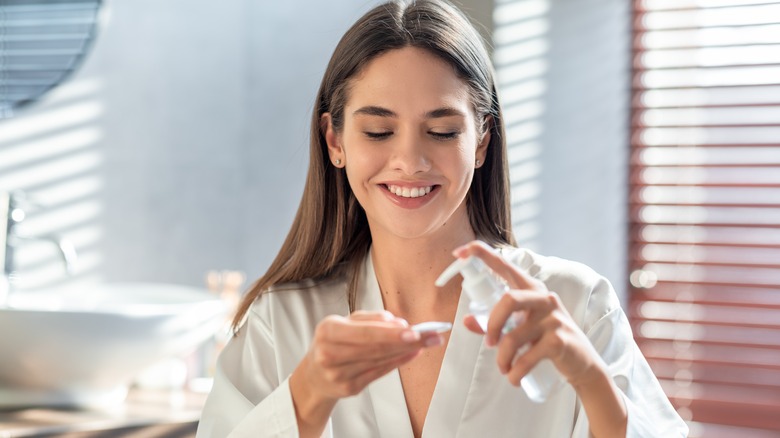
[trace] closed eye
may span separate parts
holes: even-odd
[[[375,140],[379,140],[384,139],[390,136],[392,133],[391,131],[379,132],[368,132],[368,131],[363,133],[370,139]]]
[[[441,140],[450,140],[456,138],[459,134],[459,132],[455,131],[451,132],[429,132],[429,134],[433,136],[435,138]]]

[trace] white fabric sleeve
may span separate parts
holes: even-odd
[[[296,416],[287,377],[279,376],[273,339],[261,316],[254,313],[254,309],[250,309],[248,318],[235,337],[230,340],[218,358],[213,388],[206,401],[196,435],[197,438],[284,437],[298,437]]]
[[[617,297],[608,281],[601,279],[594,289],[588,307],[588,315],[599,318],[591,325],[586,321],[586,333],[591,342],[606,364],[611,376],[620,390],[627,410],[627,438],[686,437],[688,433],[688,427],[673,408],[651,369],[635,342],[629,322],[619,304]],[[572,437],[581,438],[590,437],[588,421],[584,409],[580,408]]]

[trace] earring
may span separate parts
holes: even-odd
[[[336,166],[340,166],[342,161],[341,159],[336,159],[335,164]]]
[[[481,162],[478,158],[476,161],[476,167],[479,167],[481,164]]]

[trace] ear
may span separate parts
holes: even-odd
[[[331,163],[336,167],[341,168],[345,166],[345,155],[341,143],[340,136],[335,131],[333,127],[331,114],[326,112],[321,115],[320,122],[320,128],[324,135]]]
[[[486,157],[489,143],[491,138],[491,129],[493,125],[493,118],[491,114],[485,117],[483,122],[484,132],[479,140],[476,151],[475,162],[479,162],[481,164],[474,166],[477,168],[481,167],[485,162]]]

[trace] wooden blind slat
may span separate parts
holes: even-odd
[[[717,107],[703,108],[699,107],[685,108],[672,108],[640,110],[635,112],[632,123],[636,127],[693,126],[739,126],[743,125],[758,126],[762,125],[773,126],[780,126],[780,104],[776,105],[770,105],[741,108],[738,112],[732,107]],[[780,47],[777,52],[780,54]]]
[[[777,3],[776,0],[634,0],[634,8],[638,11],[654,10],[658,11],[665,10],[693,10],[704,7],[707,8],[717,8],[739,6],[755,5],[772,4]]]
[[[684,49],[714,47],[725,47],[755,44],[775,44],[780,43],[780,25],[774,24],[736,27],[718,27],[701,29],[646,31],[634,39],[634,51],[640,53],[645,50],[672,49]]]
[[[679,301],[697,303],[727,304],[734,306],[742,306],[763,307],[770,306],[775,307],[780,306],[780,295],[776,288],[748,287],[740,287],[721,285],[709,285],[705,286],[687,285],[683,287],[679,284],[659,281],[655,286],[649,289],[640,289],[633,292],[633,303],[639,303],[650,300],[663,301]]]
[[[650,262],[685,263],[690,264],[726,264],[734,266],[755,266],[780,267],[780,246],[759,248],[753,247],[735,247],[669,244],[643,244],[641,248],[632,252],[632,260],[637,263],[644,264]]]
[[[690,365],[684,372],[680,372],[679,367],[674,358],[667,359],[653,359],[649,360],[658,378],[673,380],[683,383],[688,382],[702,384],[708,383],[738,385],[757,388],[773,388],[780,391],[780,369],[764,369],[741,364],[716,364],[692,359]]]
[[[701,322],[694,324],[686,322],[654,321],[639,321],[634,326],[639,336],[655,339],[661,339],[693,342],[697,341],[723,345],[739,346],[746,345],[760,347],[780,348],[780,330],[773,328],[753,327],[737,328],[733,326],[706,324]]]
[[[644,185],[636,188],[629,194],[632,202],[648,204],[687,205],[732,205],[736,206],[749,205],[757,205],[776,206],[780,205],[780,187],[717,187],[667,186]]]
[[[668,145],[673,146],[684,145],[714,145],[725,144],[729,145],[752,144],[762,144],[775,146],[780,145],[780,127],[775,126],[769,127],[752,127],[713,128],[709,127],[695,128],[672,128],[656,127],[639,129],[636,133],[644,144],[654,146]],[[761,151],[765,154],[772,154],[772,161],[780,163],[780,146],[774,150]]]
[[[780,15],[780,4],[774,2],[766,4],[736,5],[729,7],[708,8],[704,7],[666,11],[662,10],[654,11],[649,8],[645,8],[635,21],[635,29],[642,30],[677,29],[689,29],[724,26],[749,26],[759,24],[774,24],[777,16]]]
[[[766,307],[762,309],[747,307],[739,307],[727,305],[701,304],[686,302],[654,302],[650,301],[635,305],[632,314],[639,321],[698,322],[706,320],[708,324],[715,325],[764,328],[775,329],[780,329],[780,321],[777,317],[777,313],[780,307]]]
[[[640,228],[632,230],[631,237],[632,241],[638,244],[649,243],[691,244],[702,245],[724,245],[750,247],[777,247],[780,243],[780,228],[747,227],[707,226],[692,225],[688,226],[673,224],[671,225],[644,225]]]
[[[657,49],[640,51],[635,55],[634,64],[638,70],[704,67],[727,67],[757,65],[770,65],[780,63],[780,46],[776,44],[763,44],[759,45],[742,45],[738,46],[676,49]]]
[[[633,76],[633,85],[638,88],[653,88],[657,89],[670,88],[703,87],[780,85],[780,79],[777,74],[780,70],[780,66],[774,65],[762,66],[736,66],[710,69],[705,67],[649,70],[638,71]]]
[[[753,107],[763,105],[780,105],[780,86],[773,86],[746,86],[724,87],[688,88],[679,88],[644,90],[635,90],[632,105],[633,111],[640,111],[646,108],[696,108],[727,107],[731,108],[745,106]]]
[[[763,226],[780,227],[780,208],[730,207],[716,207],[665,205],[646,205],[640,207],[632,208],[631,215],[632,220],[648,224],[686,224],[693,225],[706,224],[722,226],[740,225],[745,226]]]
[[[702,342],[685,342],[678,340],[651,340],[645,339],[638,342],[648,361],[658,360],[675,361],[695,360],[701,363],[710,363],[718,365],[741,365],[755,368],[770,369],[776,370],[780,369],[780,352],[776,349],[757,346],[729,346],[709,344]]]
[[[657,143],[664,138],[653,135],[646,135],[646,129],[632,136],[639,142],[646,142],[644,147],[636,148],[631,157],[636,163],[640,163],[644,166],[666,166],[673,165],[692,166],[725,165],[731,166],[752,165],[764,167],[769,166],[780,166],[780,147],[769,146],[759,147],[753,145],[736,147],[720,146],[703,147],[705,143],[699,142],[697,146],[681,142],[669,142],[671,147],[659,146]],[[655,141],[652,145],[647,141]]]
[[[780,171],[776,168],[767,167],[746,169],[742,168],[722,168],[680,167],[646,166],[641,169],[635,169],[631,174],[631,182],[636,187],[641,187],[645,185],[654,185],[658,186],[677,185],[700,186],[708,185],[734,187],[745,186],[780,186]]]

